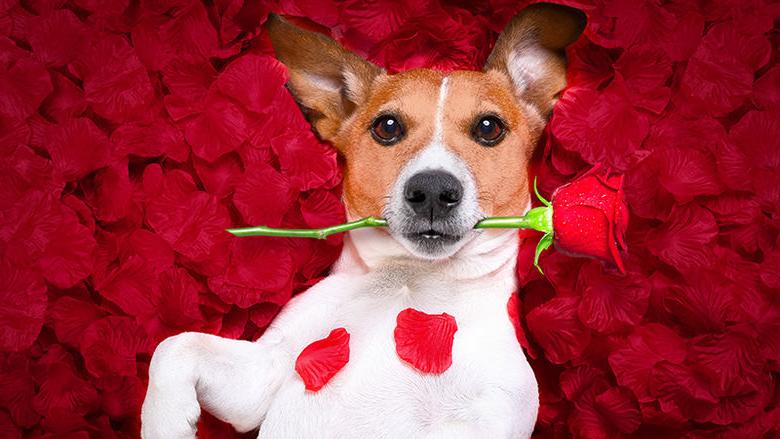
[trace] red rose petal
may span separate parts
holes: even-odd
[[[578,310],[578,314],[583,323],[594,330],[601,332],[611,332],[630,327],[639,322],[647,310],[650,293],[649,284],[636,273],[630,273],[623,275],[606,273],[600,264],[589,263],[580,271],[578,281],[578,290],[582,291],[582,297]]]
[[[146,335],[140,327],[131,319],[127,317],[109,316],[96,321],[86,329],[80,344],[80,351],[84,357],[86,369],[95,377],[118,376],[133,376],[137,373],[136,358],[137,353],[148,353],[148,344]]]
[[[0,265],[0,308],[0,351],[19,351],[29,348],[38,336],[43,324],[47,301],[46,288],[40,276],[27,269],[17,267],[5,260]]]
[[[397,325],[394,331],[396,350],[400,358],[421,372],[439,374],[445,372],[452,363],[452,349],[455,333],[458,328],[454,317],[446,313],[431,315],[408,307],[397,315]]]
[[[562,297],[553,299],[533,309],[526,317],[528,328],[535,341],[541,345],[547,358],[553,363],[560,364],[580,355],[591,341],[591,331],[582,324],[577,315],[579,299],[575,297]]]
[[[111,146],[105,134],[96,126],[92,120],[83,117],[70,120],[64,123],[47,128],[44,133],[44,144],[50,155],[55,169],[64,180],[77,180],[91,172],[106,165],[109,158]]]
[[[307,390],[312,391],[318,391],[334,377],[349,361],[349,342],[350,334],[343,328],[336,328],[325,338],[309,344],[299,355],[295,364],[295,369],[303,381]]]
[[[40,416],[33,407],[33,399],[36,394],[36,385],[30,372],[31,361],[25,355],[17,354],[15,355],[8,355],[4,361],[0,363],[0,386],[3,390],[0,394],[0,408],[7,410],[16,425],[23,427],[31,427],[39,421]],[[0,431],[0,437],[4,437]]]
[[[49,73],[43,67],[39,62],[27,59],[20,59],[9,68],[0,67],[0,90],[4,90],[0,95],[0,114],[21,119],[25,119],[35,111],[44,99],[53,89]]]
[[[624,347],[614,350],[609,356],[609,364],[619,383],[632,391],[641,402],[648,402],[653,400],[649,388],[652,369],[658,362],[666,360],[675,363],[680,363],[686,358],[687,348],[683,339],[671,329],[658,324],[650,324],[645,326],[638,327],[628,338]]]
[[[507,310],[511,324],[512,323],[518,343],[527,350],[529,349],[529,344],[520,321],[520,300],[518,294],[515,292],[510,295],[507,304]]]

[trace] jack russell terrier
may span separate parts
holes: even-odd
[[[534,4],[514,18],[499,37],[483,71],[441,72],[423,68],[390,75],[320,34],[302,30],[273,15],[265,25],[279,59],[289,70],[288,86],[320,137],[330,142],[345,156],[344,200],[349,220],[370,216],[387,218],[388,229],[358,229],[345,236],[342,254],[328,277],[290,301],[260,339],[254,342],[226,339],[202,333],[184,333],[167,339],[158,346],[151,361],[148,389],[142,410],[142,436],[147,439],[195,438],[201,407],[242,432],[258,429],[260,438],[527,438],[534,429],[539,402],[537,381],[518,341],[507,307],[516,288],[515,268],[519,237],[515,230],[476,230],[472,227],[485,216],[522,215],[530,206],[527,165],[545,123],[566,82],[565,47],[577,39],[586,21],[581,11],[559,5]]]

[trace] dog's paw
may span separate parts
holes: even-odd
[[[149,388],[142,409],[141,438],[146,439],[196,439],[197,423],[200,414],[200,408],[196,399],[191,396],[182,397],[195,389],[168,389],[150,382]]]

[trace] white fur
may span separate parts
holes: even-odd
[[[421,261],[385,229],[358,229],[347,234],[343,251],[330,276],[290,301],[261,338],[253,342],[230,340],[200,333],[185,333],[165,340],[156,350],[149,371],[149,385],[142,411],[142,437],[146,439],[195,439],[195,426],[201,407],[242,431],[260,428],[259,438],[268,439],[329,438],[448,438],[528,438],[533,430],[538,410],[538,391],[535,377],[516,338],[507,310],[508,297],[516,289],[515,266],[518,244],[517,232],[510,230],[473,231],[451,257],[433,261]],[[441,375],[420,373],[397,357],[393,335],[398,313],[409,307],[431,314],[447,313],[455,317],[458,328],[454,338],[452,366]],[[308,392],[294,369],[295,359],[309,343],[323,338],[340,326],[350,333],[350,360],[319,392]],[[398,175],[399,182],[421,169],[446,169],[464,183],[465,220],[475,222],[479,215],[474,179],[466,165],[444,145],[442,125],[447,88],[446,78],[441,84],[433,141]],[[398,197],[398,182],[391,196]]]
[[[333,274],[290,302],[258,342],[233,341],[203,334],[187,333],[165,340],[156,350],[150,369],[150,383],[142,414],[143,438],[194,438],[194,424],[202,407],[244,432],[259,427],[261,438],[478,438],[518,438],[531,436],[539,404],[535,378],[515,337],[505,304],[515,287],[516,232],[510,231],[488,231],[480,233],[449,260],[421,264],[382,230],[351,231]],[[446,312],[454,316],[459,327],[454,338],[452,366],[441,375],[423,375],[399,359],[394,346],[393,331],[397,314],[408,306],[432,314]],[[308,343],[325,337],[333,328],[344,327],[350,334],[350,361],[320,392],[308,392],[294,369],[295,358]]]

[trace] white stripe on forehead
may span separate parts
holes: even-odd
[[[444,109],[448,88],[448,76],[444,76],[440,85],[434,121],[434,131],[432,143],[439,143],[443,144],[443,137]]]

